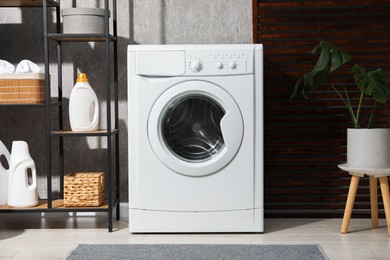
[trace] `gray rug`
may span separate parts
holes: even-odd
[[[91,259],[98,260],[104,259],[117,260],[124,259],[165,260],[176,259],[174,260],[200,259],[204,260],[208,259],[213,260],[218,259],[223,260],[227,259],[232,260],[246,259],[249,260],[253,259],[280,260],[322,260],[327,259],[319,245],[230,245],[226,244],[222,245],[198,244],[143,244],[139,245],[135,244],[128,245],[124,244],[110,245],[89,245],[83,244],[78,246],[69,256],[67,260]]]

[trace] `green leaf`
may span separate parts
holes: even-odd
[[[309,76],[310,74],[309,80],[310,78],[310,91],[312,92],[316,90],[323,84],[327,81],[329,76],[329,72],[328,68],[324,68],[326,69],[319,71],[310,73]]]
[[[321,70],[328,66],[330,67],[330,72],[337,70],[339,68],[346,63],[351,59],[350,55],[334,45],[330,43],[325,41],[321,41],[312,51],[313,54],[318,55],[320,48],[321,50],[320,56],[314,69],[315,70]]]
[[[387,99],[389,95],[388,84],[389,76],[385,74],[382,69],[378,69],[367,73],[363,68],[356,64],[355,64],[352,70],[354,77],[359,89],[367,95],[373,97],[375,101],[383,104],[386,103]]]
[[[382,69],[376,69],[378,70],[368,72],[367,74],[370,82],[369,87],[372,88],[372,92],[370,92],[376,101],[383,104],[386,103],[387,98],[389,94],[388,87],[388,79]],[[366,90],[366,94],[368,94],[367,92]]]
[[[327,67],[331,59],[331,55],[329,46],[325,44],[325,45],[321,42],[319,45],[321,49],[321,52],[319,57],[313,69],[313,72],[317,72],[322,71]],[[318,53],[318,49],[317,47],[317,51]]]
[[[368,78],[368,77],[364,68],[361,67],[357,64],[355,64],[352,69],[353,74],[354,72],[354,76],[355,82],[356,82],[358,87],[361,92],[365,92],[366,87],[369,85]]]
[[[304,81],[304,77],[301,77],[298,81],[294,87],[293,93],[291,94],[290,98],[296,98],[294,97],[304,96],[304,85],[305,87]]]
[[[336,70],[343,65],[348,62],[351,58],[351,56],[337,47],[333,46],[332,51],[332,59],[331,61],[332,71]]]
[[[310,94],[326,83],[329,79],[331,74],[338,69],[351,60],[351,56],[339,48],[332,44],[322,40],[318,45],[314,47],[311,51],[313,55],[318,56],[317,60],[314,65],[313,69],[301,77],[296,84],[291,97],[296,97],[301,96],[308,98]],[[336,92],[347,108],[350,113],[353,123],[356,128],[360,128],[359,119],[360,111],[362,107],[364,95],[370,96],[374,99],[375,103],[374,109],[372,109],[368,125],[369,128],[371,126],[373,117],[377,103],[384,103],[387,101],[389,94],[388,86],[389,84],[390,74],[385,74],[383,70],[379,69],[368,72],[363,68],[356,64],[353,67],[352,72],[358,88],[361,92],[356,114],[355,114],[349,98],[347,90],[345,88],[345,97],[338,91],[336,87],[331,84],[328,85]]]
[[[321,41],[321,42],[311,50],[312,54],[319,56],[312,70],[299,79],[295,86],[291,98],[296,97],[303,96],[306,98],[314,91],[315,91],[322,85],[328,81],[330,73],[335,70],[339,68],[351,59],[351,56],[346,53],[334,45],[325,41]]]

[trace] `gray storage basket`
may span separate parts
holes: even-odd
[[[104,34],[104,14],[105,10],[98,8],[69,8],[62,11],[63,21],[63,33],[74,34],[84,33],[85,34]]]

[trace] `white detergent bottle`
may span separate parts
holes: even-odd
[[[13,141],[10,159],[10,164],[8,186],[8,193],[7,204],[12,207],[32,207],[37,205],[38,201],[37,180],[35,163],[31,157],[29,151],[28,144],[24,141]]]
[[[98,99],[95,93],[88,82],[87,74],[83,73],[79,73],[77,78],[76,83],[72,90],[70,95],[69,106],[69,114],[70,124],[72,131],[92,131],[97,129],[99,118],[99,106]]]
[[[7,205],[8,185],[9,168],[10,162],[10,154],[8,150],[1,140],[0,141],[0,159],[1,157],[5,158],[6,165],[8,167],[7,170],[1,162],[0,163],[0,205]]]

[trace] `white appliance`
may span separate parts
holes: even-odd
[[[166,232],[263,232],[263,50],[262,45],[245,44],[243,45],[128,45],[128,110],[129,124],[129,228],[131,233]]]

